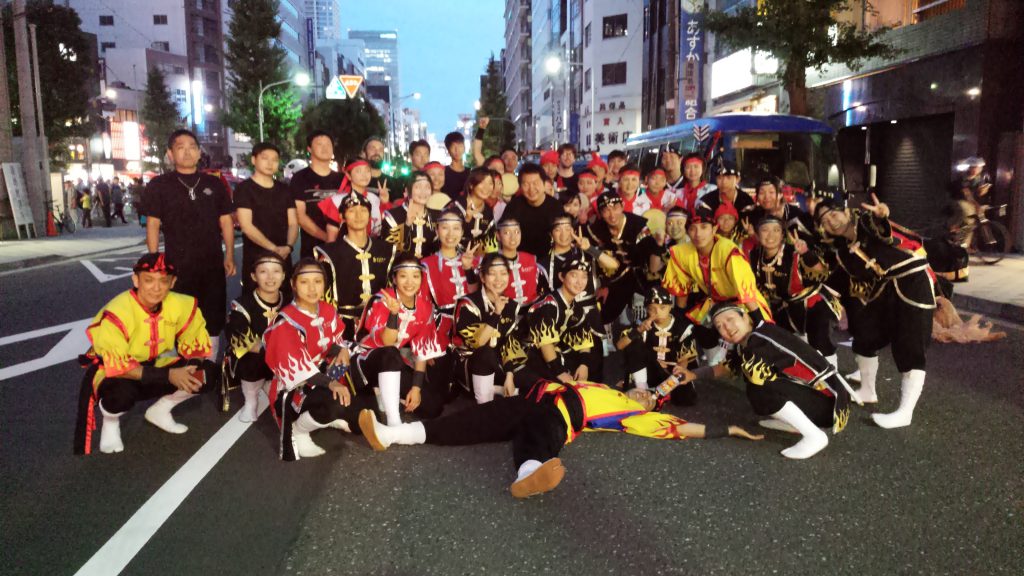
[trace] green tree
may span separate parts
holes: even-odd
[[[149,71],[147,77],[147,86],[140,116],[148,142],[145,156],[154,156],[162,159],[166,150],[166,143],[171,133],[176,129],[182,126],[182,118],[178,109],[171,97],[167,87],[163,71],[158,67],[154,66]],[[147,163],[146,169],[162,168],[163,162],[155,164]]]
[[[492,53],[485,69],[485,75],[481,81],[480,109],[476,114],[477,119],[487,117],[492,118],[483,139],[483,151],[484,157],[499,154],[504,148],[515,148],[515,127],[510,118],[504,86],[504,82],[499,63],[495,59]]]
[[[385,134],[385,123],[377,110],[364,99],[358,97],[353,99],[335,100],[324,100],[309,108],[304,112],[300,126],[295,137],[295,149],[305,151],[305,140],[308,134],[316,130],[322,130],[332,135],[335,143],[335,157],[339,165],[358,156],[365,139],[371,136]]]
[[[225,60],[227,71],[226,110],[221,113],[221,121],[236,132],[248,135],[255,141],[259,139],[258,107],[260,87],[287,80],[290,74],[286,51],[276,42],[282,30],[277,18],[279,0],[241,0],[235,3],[226,42]],[[282,146],[286,157],[291,153],[290,145],[302,112],[296,88],[289,82],[269,89],[263,95],[264,127],[264,139]]]
[[[852,22],[838,20],[835,16],[851,11],[850,0],[760,0],[753,6],[744,6],[731,13],[706,10],[705,28],[731,47],[737,49],[747,48],[769,53],[779,61],[779,70],[777,74],[789,96],[791,113],[801,115],[808,114],[806,75],[807,68],[819,70],[830,64],[844,64],[852,70],[858,70],[868,58],[893,58],[901,52],[885,42],[883,37],[889,29],[884,27],[870,32],[858,30]]]
[[[81,21],[76,11],[46,0],[31,0],[26,4],[27,23],[37,25],[37,46],[43,115],[51,160],[58,166],[67,160],[68,138],[90,136],[92,125],[86,122],[89,100],[99,88],[95,80],[89,42],[80,29]],[[4,8],[3,23],[12,119],[21,118],[15,58],[12,5],[8,3]],[[15,119],[12,126],[14,136],[21,136],[21,127]]]

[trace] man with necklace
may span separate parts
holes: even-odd
[[[162,231],[167,259],[177,268],[176,292],[197,298],[199,308],[207,320],[206,327],[211,337],[212,357],[217,358],[220,333],[225,326],[227,301],[226,277],[235,275],[233,209],[231,200],[221,180],[198,170],[200,148],[196,136],[188,130],[175,130],[168,139],[168,147],[175,166],[174,171],[154,178],[144,192],[144,209],[147,216],[146,245],[150,253],[157,253]]]

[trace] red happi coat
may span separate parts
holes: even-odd
[[[399,313],[398,340],[392,345],[398,348],[410,347],[415,360],[429,360],[445,355],[446,348],[442,347],[434,320],[433,307],[429,297],[421,291],[417,296],[414,308],[407,308],[402,303]],[[359,332],[357,353],[363,359],[372,351],[386,346],[380,339],[385,328],[390,314],[382,295],[386,293],[393,298],[399,299],[394,288],[386,288],[372,297],[364,311]]]
[[[454,310],[456,301],[471,292],[470,285],[461,261],[461,255],[451,259],[445,258],[438,252],[420,260],[425,267],[421,292],[431,299],[433,303],[439,343],[445,351],[450,344],[454,328]]]
[[[509,285],[504,292],[505,296],[523,305],[528,305],[537,299],[538,282],[540,273],[535,256],[529,253],[520,251],[514,260],[509,259],[510,269]]]
[[[274,324],[264,332],[265,360],[274,375],[269,390],[270,405],[279,424],[281,420],[276,405],[278,395],[299,388],[312,377],[321,373],[320,364],[329,360],[328,352],[334,345],[343,346],[344,323],[333,306],[321,300],[316,316],[297,307],[294,302],[284,307],[278,314]],[[304,398],[300,388],[293,394],[292,401],[298,411]]]

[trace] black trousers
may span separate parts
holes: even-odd
[[[835,398],[831,395],[788,380],[778,380],[760,385],[747,383],[746,392],[749,401],[755,413],[764,416],[776,413],[788,402],[793,402],[817,427],[831,427],[833,423],[833,418],[835,403]]]
[[[890,346],[896,366],[901,373],[913,370],[925,370],[927,349],[930,343],[934,310],[916,307],[903,301],[897,293],[894,285],[891,281],[879,296],[856,312],[850,311],[850,328],[853,339],[852,350],[860,356],[874,357],[883,347]]]
[[[110,413],[122,413],[128,411],[138,402],[160,397],[176,392],[177,388],[168,381],[156,383],[144,383],[140,381],[121,378],[106,378],[101,383],[97,391],[97,396],[103,408]]]
[[[364,358],[356,357],[356,369],[352,372],[353,383],[358,394],[373,395],[372,389],[379,386],[378,375],[383,372],[399,372],[401,379],[400,394],[403,399],[412,387],[414,369],[406,364],[398,348],[391,346],[371,350]],[[444,362],[436,362],[433,366],[428,365],[427,372],[421,391],[421,404],[413,413],[421,418],[426,419],[435,418],[441,414],[450,389],[451,379],[450,363],[445,369]]]
[[[471,406],[463,411],[430,421],[424,422],[427,444],[458,446],[509,441],[513,441],[513,460],[515,469],[528,460],[546,461],[557,456],[567,440],[567,429],[565,419],[555,406],[549,401],[538,403],[520,397],[499,397],[488,403]]]
[[[253,381],[266,380],[273,378],[273,373],[266,365],[264,352],[262,350],[258,352],[248,352],[240,358],[234,358],[233,355],[230,361],[234,377],[237,380]],[[231,354],[231,350],[226,350],[224,354]]]
[[[636,293],[639,288],[638,284],[631,272],[624,277],[612,283],[606,285],[608,289],[606,298],[601,309],[601,320],[603,324],[607,325],[616,321],[624,310],[631,305],[634,293]]]
[[[671,375],[659,363],[656,352],[637,339],[632,341],[623,351],[626,373],[630,374],[646,368],[649,386],[653,388],[667,379]],[[694,383],[691,382],[677,387],[671,392],[670,400],[673,404],[685,406],[692,406],[696,404],[698,398]]]
[[[804,302],[799,302],[783,307],[773,308],[772,313],[775,321],[779,326],[799,334],[805,334],[810,345],[824,356],[829,356],[836,353],[837,348],[833,335],[836,319],[832,310],[824,299],[819,299],[815,304],[808,308]]]
[[[524,367],[516,372],[515,384],[521,394],[526,394],[536,381],[538,379],[557,380],[558,375],[563,371],[572,376],[581,365],[588,366],[589,379],[594,380],[601,378],[602,368],[600,361],[600,355],[572,351],[564,353],[560,353],[563,369],[556,372],[550,368],[544,360],[540,350],[533,348],[527,351],[527,359]]]
[[[127,222],[124,216],[124,205],[120,203],[115,203],[114,208],[113,217],[118,218],[124,223],[127,224]]]
[[[358,416],[362,409],[376,409],[376,402],[372,394],[356,394],[351,396],[352,400],[348,406],[343,406],[326,387],[318,387],[308,390],[302,404],[301,412],[297,413],[290,404],[288,409],[296,416],[302,413],[309,413],[315,421],[321,424],[327,424],[336,420],[343,420],[348,423],[350,430],[354,433],[361,433],[358,422]]]
[[[227,311],[227,287],[224,269],[222,263],[222,255],[210,262],[208,257],[204,267],[184,266],[177,262],[178,273],[174,291],[192,296],[197,299],[199,308],[203,315],[210,337],[216,337],[221,333],[226,323]]]

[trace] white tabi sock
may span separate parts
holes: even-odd
[[[297,457],[308,458],[324,455],[325,451],[311,440],[310,432],[326,427],[315,420],[309,412],[303,412],[295,421],[292,425],[292,439],[294,451]]]
[[[120,433],[120,418],[123,413],[110,413],[105,410],[100,402],[99,407],[103,417],[103,422],[100,433],[100,442],[99,446],[102,453],[117,453],[122,452],[124,448]]]
[[[648,389],[648,374],[646,368],[642,368],[632,373],[632,376],[634,384],[637,389],[644,390]]]
[[[188,427],[175,421],[171,413],[172,409],[179,404],[196,395],[181,390],[177,390],[171,394],[167,395],[160,398],[152,405],[147,410],[144,415],[145,419],[152,424],[167,432],[175,434],[181,434],[187,431]]]
[[[239,420],[246,423],[256,421],[258,414],[258,394],[264,384],[264,380],[254,381],[250,381],[242,380],[240,385],[244,399],[244,404],[239,413]]]
[[[773,419],[779,420],[793,427],[804,437],[794,445],[781,451],[782,456],[793,459],[805,459],[814,455],[826,447],[828,443],[828,436],[812,422],[797,405],[789,401],[777,412],[771,415]]]
[[[789,424],[781,420],[773,419],[759,420],[759,425],[764,428],[774,430],[795,434],[799,434],[798,430]]]
[[[837,370],[838,370],[838,359],[837,354],[833,354],[825,357],[828,362]]]
[[[380,392],[380,402],[383,406],[383,411],[385,415],[388,425],[395,426],[402,423],[401,419],[400,404],[401,373],[396,371],[378,373],[378,384]]]
[[[211,335],[210,339],[211,345],[211,354],[210,359],[215,362],[218,356],[219,351],[219,347],[220,337]]]
[[[381,426],[377,429],[378,433],[378,437],[381,437],[381,428],[385,437],[380,439],[388,444],[409,445],[413,445],[424,444],[426,440],[425,435],[425,429],[422,422],[415,422],[411,423],[404,423],[397,426]]]
[[[482,404],[492,401],[494,397],[494,374],[486,375],[482,375],[472,374],[471,377],[474,395],[477,404]]]
[[[867,357],[856,354],[856,360],[860,374],[860,381],[861,385],[852,395],[852,399],[859,404],[873,403],[877,403],[876,383],[879,360],[877,356],[873,357]]]
[[[899,406],[896,411],[886,414],[872,414],[872,418],[880,427],[889,429],[893,428],[909,426],[911,423],[914,409],[922,392],[926,372],[922,370],[911,370],[902,374],[901,395]]]
[[[528,460],[519,466],[517,477],[517,481],[522,480],[537,470],[543,464],[537,460]]]

